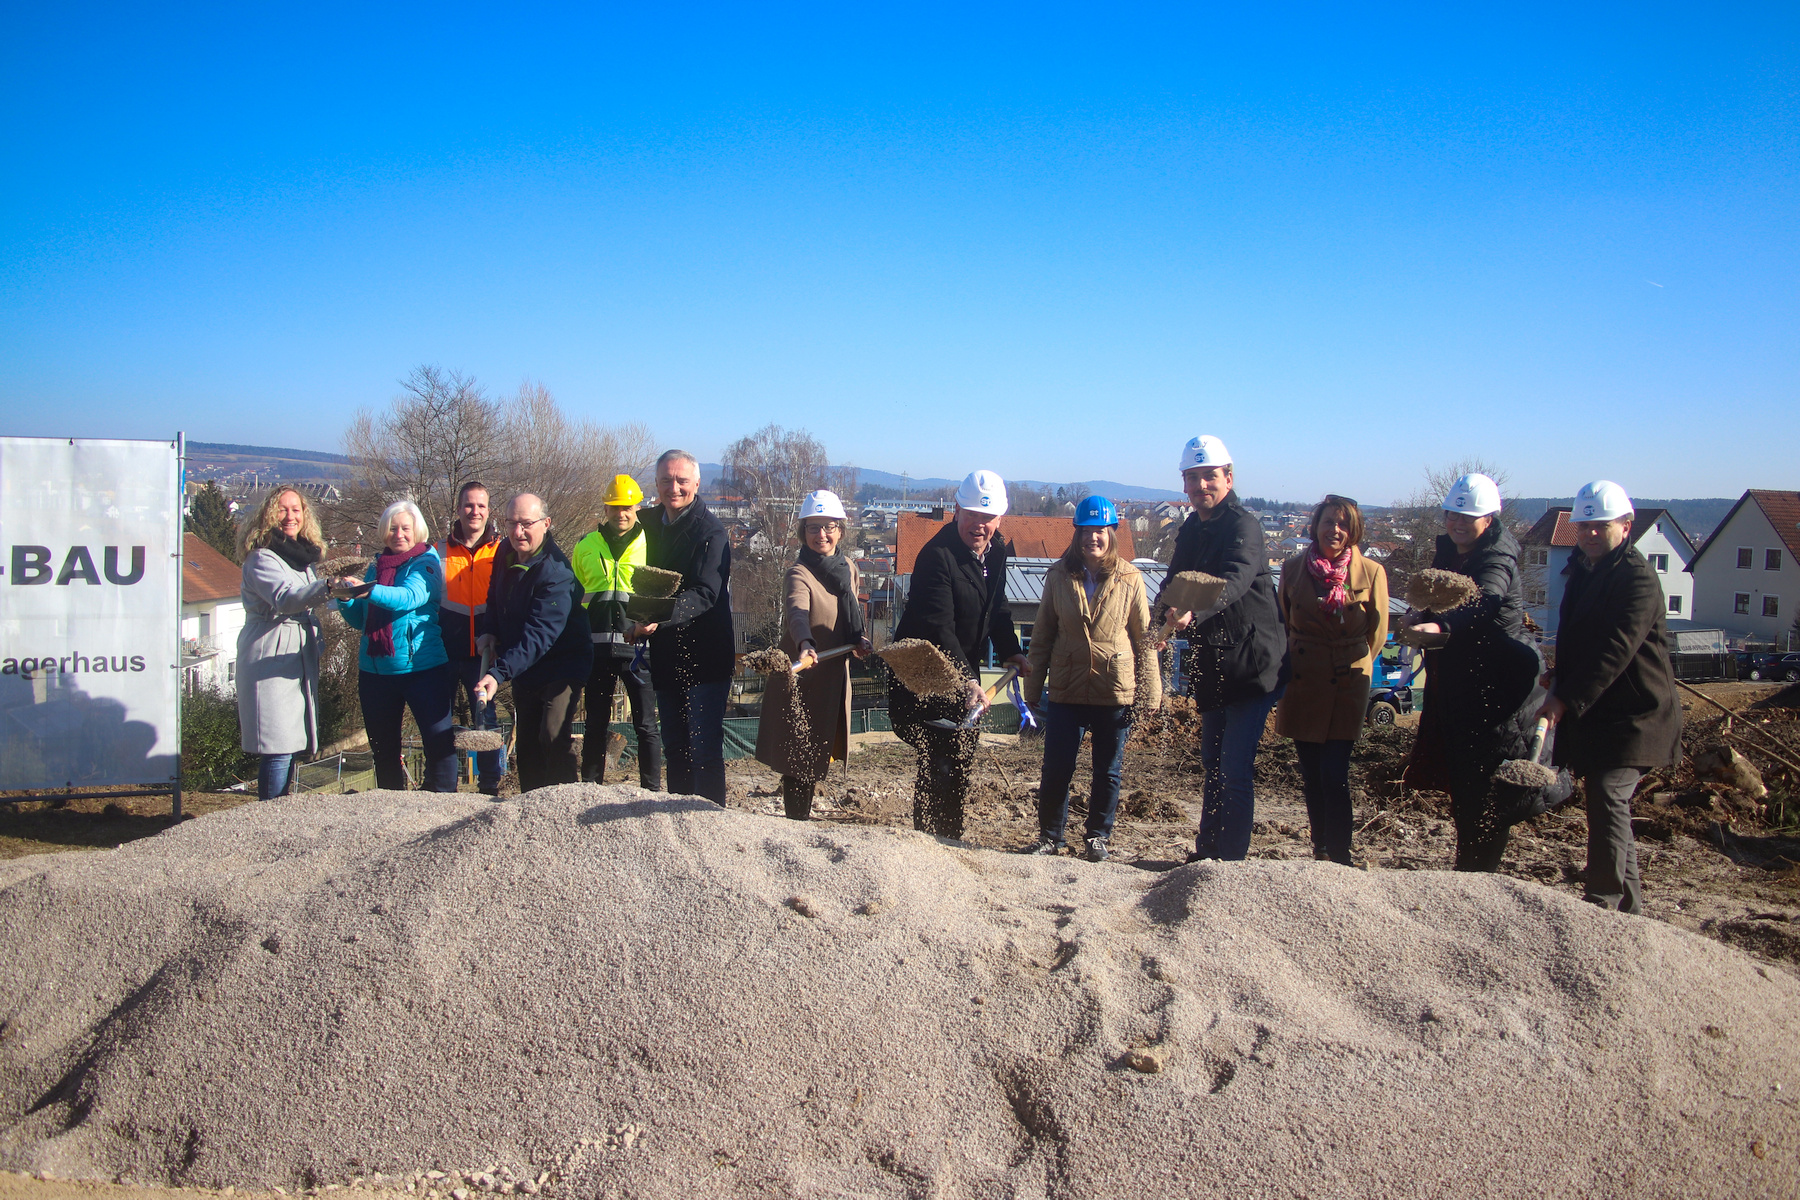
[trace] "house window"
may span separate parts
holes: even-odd
[[[1548,565],[1548,551],[1544,548],[1531,548],[1528,553],[1527,565],[1544,566]]]
[[[1737,553],[1737,565],[1738,569],[1752,569],[1753,565],[1753,550],[1749,548],[1738,548]]]
[[[227,682],[235,684],[236,675],[236,662],[234,660],[227,663]]]
[[[1781,567],[1781,551],[1777,549],[1767,549],[1765,553],[1765,570],[1779,571]]]
[[[1668,556],[1665,554],[1651,554],[1648,558],[1649,563],[1656,572],[1660,573],[1667,573],[1668,569]]]
[[[1762,616],[1771,618],[1779,616],[1779,601],[1777,596],[1763,596]]]
[[[1527,589],[1527,605],[1534,607],[1544,607],[1547,603],[1547,590],[1541,586],[1533,586]]]
[[[1668,612],[1679,614],[1682,610],[1682,597],[1678,595],[1672,595],[1667,598],[1668,606]]]
[[[1734,614],[1749,615],[1750,594],[1746,593],[1734,593]]]

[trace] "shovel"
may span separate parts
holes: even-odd
[[[817,652],[814,665],[851,653],[857,648],[857,643],[852,643],[822,652]],[[798,672],[809,668],[799,660],[795,660],[792,667],[793,672]]]
[[[455,727],[453,737],[455,748],[459,751],[489,751],[501,749],[503,741],[497,731],[488,729]],[[491,671],[495,657],[493,648],[489,647],[482,652],[479,679],[488,675]],[[471,719],[476,719],[472,712]]]
[[[1551,786],[1557,781],[1556,772],[1537,761],[1547,734],[1549,720],[1540,717],[1536,723],[1532,745],[1527,758],[1509,760],[1501,764],[1494,777],[1497,781],[1519,787],[1535,789]]]
[[[984,703],[973,709],[958,722],[942,718],[925,721],[924,725],[947,730],[967,730],[975,727],[981,715],[991,703],[997,694],[1008,686],[1018,674],[1017,666],[1008,668],[995,683],[983,691]]]

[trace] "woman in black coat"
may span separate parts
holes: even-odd
[[[1575,521],[1577,549],[1564,572],[1569,579],[1560,608],[1553,687],[1541,713],[1559,730],[1554,759],[1583,777],[1589,821],[1585,899],[1629,914],[1641,911],[1641,889],[1629,804],[1644,771],[1680,762],[1681,714],[1666,635],[1664,593],[1649,562],[1631,544],[1632,506],[1622,487],[1600,480],[1578,492],[1573,514],[1590,518]]]
[[[1446,636],[1440,647],[1426,650],[1426,691],[1417,740],[1404,777],[1408,787],[1449,792],[1458,836],[1456,870],[1492,871],[1498,868],[1519,803],[1510,789],[1496,789],[1492,777],[1503,760],[1528,756],[1537,712],[1546,695],[1539,683],[1543,658],[1524,627],[1518,541],[1498,522],[1500,499],[1497,485],[1484,474],[1459,478],[1444,500],[1447,534],[1438,538],[1432,567],[1467,575],[1481,589],[1474,600],[1444,614],[1412,613],[1402,620],[1422,633]]]

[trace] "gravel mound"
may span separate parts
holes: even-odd
[[[471,1174],[415,1184],[575,1196],[1681,1196],[1792,1196],[1800,1172],[1800,983],[1731,949],[1652,921],[1604,913],[1532,884],[1490,876],[1352,871],[1321,863],[1198,864],[1166,873],[961,849],[910,831],[789,823],[614,785],[541,789],[513,802],[382,792],[244,806],[111,851],[0,862],[0,1168],[147,1182],[297,1189],[428,1170]]]

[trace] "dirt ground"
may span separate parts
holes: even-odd
[[[1684,764],[1646,780],[1633,804],[1647,915],[1732,944],[1800,973],[1800,771],[1776,762],[1777,755],[1800,763],[1800,686],[1724,682],[1700,688],[1735,714],[1727,736],[1724,713],[1685,692]],[[1175,700],[1165,712],[1141,723],[1126,754],[1123,798],[1112,847],[1118,860],[1152,871],[1179,865],[1191,848],[1199,813],[1198,717]],[[1398,726],[1370,732],[1358,745],[1352,760],[1357,862],[1371,870],[1446,870],[1453,865],[1455,843],[1447,796],[1403,790],[1398,781],[1413,739],[1416,717],[1402,717]],[[171,825],[168,796],[0,807],[0,858],[68,849],[105,848],[162,831]],[[979,847],[1014,851],[1035,841],[1039,743],[985,735],[968,808],[966,842]],[[814,819],[863,824],[910,824],[914,752],[902,743],[876,738],[861,743],[818,789]],[[1292,744],[1269,734],[1258,759],[1256,820],[1251,855],[1266,858],[1311,858],[1308,826]],[[1515,827],[1501,871],[1580,895],[1587,826],[1579,792],[1570,805]],[[1724,782],[1695,775],[1694,757],[1730,741],[1760,770],[1769,794],[1758,802]],[[728,763],[729,806],[781,818],[778,776],[753,760]],[[246,802],[241,792],[185,796],[188,819]],[[1069,837],[1078,844],[1088,787],[1085,751],[1073,791]]]
[[[1633,808],[1647,915],[1729,943],[1800,974],[1800,788],[1800,775],[1756,750],[1762,739],[1743,730],[1752,723],[1787,747],[1786,756],[1800,762],[1800,687],[1732,683],[1703,685],[1701,690],[1734,711],[1734,743],[1761,771],[1770,795],[1754,803],[1727,784],[1695,776],[1692,757],[1722,743],[1724,713],[1684,692],[1684,765],[1645,779]],[[1111,848],[1119,860],[1150,870],[1165,870],[1186,860],[1198,824],[1201,785],[1197,716],[1176,702],[1136,730],[1125,759],[1122,801]],[[1403,790],[1398,781],[1413,742],[1416,716],[1360,740],[1352,758],[1352,783],[1356,804],[1355,860],[1370,870],[1448,870],[1454,863],[1455,833],[1446,795]],[[967,810],[966,842],[1003,851],[1023,848],[1036,840],[1036,790],[1042,745],[985,735]],[[815,820],[910,825],[914,752],[902,743],[878,740],[854,751],[817,789]],[[1293,744],[1268,733],[1259,755],[1252,857],[1289,859],[1313,857]],[[1558,810],[1515,827],[1501,871],[1580,896],[1588,823],[1578,789],[1575,799]],[[780,817],[779,778],[758,763],[729,763],[729,804]],[[1084,750],[1072,792],[1069,840],[1078,846],[1090,771]]]

